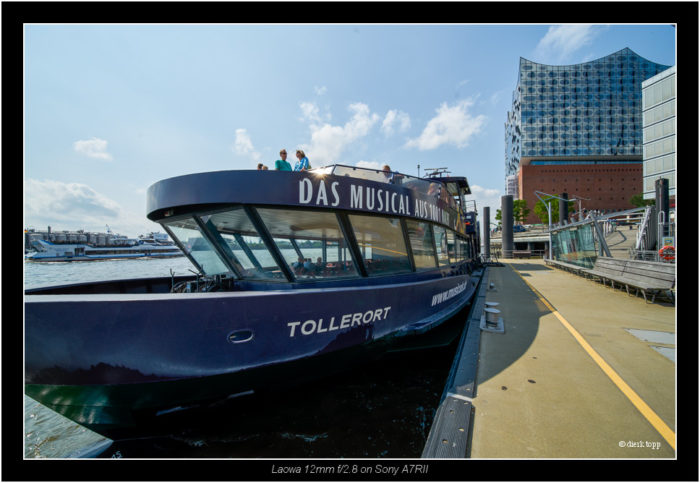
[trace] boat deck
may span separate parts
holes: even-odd
[[[486,302],[497,302],[505,327],[504,333],[480,331],[479,350],[455,360],[463,366],[474,365],[474,391],[469,397],[456,395],[471,407],[465,456],[434,453],[432,457],[505,458],[675,458],[676,418],[675,307],[667,302],[646,303],[642,297],[628,296],[624,290],[616,290],[566,272],[547,267],[541,260],[503,260],[503,267],[489,267],[484,293]],[[448,426],[443,435],[430,435],[445,445],[460,446],[451,439]]]

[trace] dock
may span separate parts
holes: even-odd
[[[676,459],[676,362],[675,352],[676,312],[674,304],[663,300],[647,304],[644,299],[562,270],[546,266],[543,260],[502,260],[502,267],[488,267],[466,324],[468,328],[461,343],[423,454],[424,458],[489,458]],[[475,330],[485,302],[493,303],[503,321],[503,330]]]

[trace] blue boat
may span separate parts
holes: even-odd
[[[464,195],[471,193],[465,177],[419,178],[354,167],[335,165],[304,172],[254,171],[218,171],[174,177],[157,182],[147,191],[147,217],[160,224],[197,270],[197,275],[97,282],[25,290],[25,393],[49,408],[97,432],[107,434],[183,407],[254,393],[265,388],[311,380],[391,350],[403,350],[449,344],[460,332],[444,324],[472,299],[478,280],[473,276],[479,244],[475,211],[467,212]]]

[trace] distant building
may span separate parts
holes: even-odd
[[[642,192],[642,82],[670,67],[652,62],[625,48],[618,52],[590,62],[564,66],[556,66],[540,64],[521,58],[519,68],[518,83],[513,94],[512,110],[507,113],[505,149],[505,177],[517,176],[519,198],[527,200],[527,205],[532,209],[537,201],[534,191],[556,194],[567,192],[570,197],[588,198],[581,205],[588,210],[616,211],[633,207],[629,201],[632,196]],[[534,223],[540,222],[533,210],[527,222]]]
[[[676,77],[676,67],[674,66],[646,80],[642,84],[643,136],[643,199],[655,199],[655,181],[660,178],[667,178],[669,182],[669,197],[675,197],[676,193]]]
[[[506,176],[506,186],[505,195],[512,195],[514,200],[519,199],[518,194],[518,179],[517,175]]]

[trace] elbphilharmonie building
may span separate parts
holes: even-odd
[[[505,128],[505,177],[518,175],[519,199],[533,199],[528,205],[532,208],[536,199],[531,191],[537,190],[555,193],[572,192],[591,199],[590,209],[625,209],[629,203],[622,199],[632,197],[633,177],[639,185],[638,193],[642,191],[642,82],[670,67],[652,62],[626,48],[599,59],[575,65],[550,65],[540,64],[521,58],[519,68],[517,85],[513,93],[512,108],[508,113]],[[629,190],[623,195],[618,192],[612,199],[606,182],[596,186],[594,180],[601,179],[600,172],[609,178],[622,173]]]

